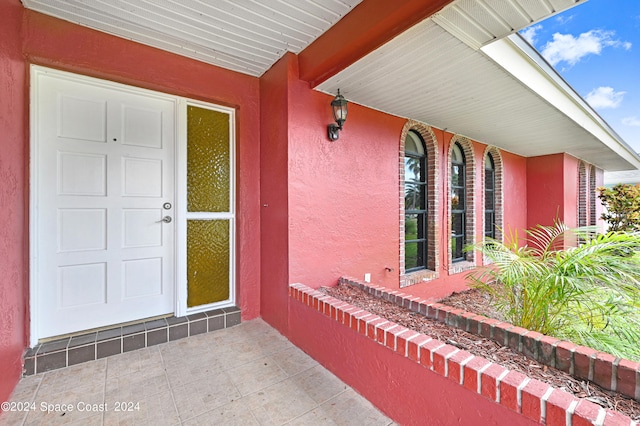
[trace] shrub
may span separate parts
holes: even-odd
[[[484,288],[492,295],[497,307],[512,324],[567,340],[618,356],[640,361],[640,235],[615,232],[594,236],[587,232],[569,230],[563,223],[548,227],[539,226],[527,231],[526,245],[521,245],[516,232],[507,244],[490,239],[474,245],[492,264],[468,275],[468,279],[476,286]],[[582,243],[576,247],[564,248],[564,241],[572,233],[577,233]]]
[[[619,184],[611,188],[598,188],[599,195],[598,196],[607,210],[601,217],[604,220],[609,224],[609,231],[640,231],[640,185],[623,184]]]

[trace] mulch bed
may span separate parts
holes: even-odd
[[[331,296],[403,326],[467,351],[474,355],[483,357],[510,370],[517,371],[570,393],[579,398],[584,398],[601,406],[621,413],[636,421],[640,421],[640,402],[617,393],[604,389],[593,383],[577,379],[569,374],[544,365],[494,341],[459,329],[431,319],[371,295],[351,285],[339,285],[335,287],[320,288],[320,290]],[[487,293],[474,289],[452,295],[440,301],[440,303],[493,318],[501,319],[499,313],[492,309]]]

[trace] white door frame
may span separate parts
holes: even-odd
[[[39,281],[38,270],[38,242],[40,235],[37,223],[37,215],[39,207],[38,197],[39,193],[38,182],[39,174],[37,165],[39,160],[36,147],[38,136],[38,115],[36,106],[37,96],[39,90],[38,75],[46,74],[69,80],[111,89],[163,99],[174,103],[176,112],[175,123],[176,134],[175,139],[175,200],[174,221],[175,225],[174,252],[174,285],[175,315],[180,316],[203,311],[235,305],[235,251],[236,243],[235,210],[236,188],[235,175],[236,171],[235,158],[235,113],[234,109],[122,84],[31,64],[30,69],[30,165],[29,203],[29,248],[30,330],[30,347],[36,346],[41,336],[38,335],[38,322],[45,320],[38,316],[38,296],[37,285]],[[217,219],[226,219],[230,221],[230,300],[191,308],[187,308],[186,239],[186,222],[190,215],[186,210],[186,143],[187,127],[186,112],[188,104],[229,114],[230,126],[230,165],[231,169],[230,196],[230,213],[209,213],[206,218]]]
[[[176,315],[181,316],[235,305],[236,297],[235,279],[236,267],[235,261],[236,233],[235,219],[236,215],[236,155],[235,113],[235,109],[185,98],[181,98],[177,109],[178,113],[177,125],[179,134],[176,146],[178,147],[177,157],[176,174],[178,176],[176,190],[177,197],[176,204],[176,215],[182,218],[176,223],[177,239],[177,254],[176,271],[178,279]],[[194,106],[224,113],[229,115],[229,145],[231,175],[230,188],[230,211],[225,213],[187,213],[187,106]],[[230,226],[230,269],[229,273],[230,291],[228,300],[200,306],[188,308],[187,303],[187,219],[218,219],[229,220]]]

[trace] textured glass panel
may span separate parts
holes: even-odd
[[[229,287],[230,259],[230,224],[228,220],[187,220],[187,286],[188,290],[187,301],[188,307],[204,305],[229,299],[230,295]]]
[[[230,136],[229,121],[229,115],[224,113],[188,105],[187,114],[187,208],[189,212],[230,212],[230,181],[231,181],[229,140]]]

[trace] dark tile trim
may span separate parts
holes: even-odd
[[[74,347],[81,346],[89,344],[94,344],[96,341],[97,335],[96,331],[88,334],[77,336],[72,337],[67,348],[70,349]]]
[[[122,327],[122,335],[124,336],[132,334],[137,334],[145,331],[146,327],[144,323],[138,323],[140,324],[135,324]]]
[[[162,343],[230,327],[239,324],[241,320],[241,311],[236,307],[232,307],[193,314],[183,317],[170,317],[121,327],[119,326],[104,330],[42,343],[25,351],[24,360],[23,376],[31,375],[65,367]]]

